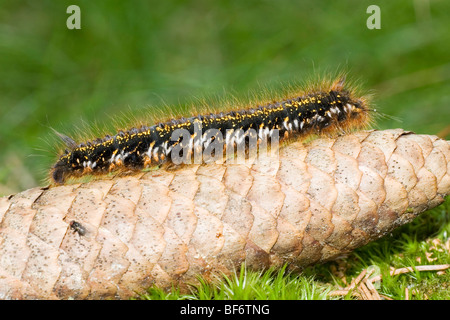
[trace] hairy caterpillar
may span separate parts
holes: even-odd
[[[103,174],[120,170],[139,170],[173,160],[175,154],[179,155],[180,149],[187,152],[183,158],[190,157],[195,150],[204,151],[212,141],[226,141],[225,148],[234,150],[236,146],[243,143],[248,149],[248,139],[256,140],[256,145],[273,137],[274,132],[282,139],[290,137],[305,137],[311,134],[329,134],[364,128],[371,120],[367,97],[359,97],[353,89],[345,86],[343,77],[328,84],[323,83],[315,88],[299,93],[294,96],[277,101],[264,103],[245,109],[177,119],[159,123],[152,126],[143,126],[120,132],[113,136],[108,135],[103,138],[78,144],[69,137],[59,134],[68,147],[51,170],[51,180],[57,184],[63,184],[68,177],[78,177],[87,174]],[[176,130],[183,130],[187,135],[173,136]],[[207,134],[210,130],[215,130],[213,134]],[[196,130],[200,127],[201,131]]]

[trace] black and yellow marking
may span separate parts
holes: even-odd
[[[218,129],[225,138],[227,130],[234,130],[241,129],[244,133],[253,128],[258,134],[258,139],[262,139],[271,129],[278,129],[280,139],[290,136],[302,136],[325,133],[340,132],[365,127],[370,120],[366,98],[355,97],[351,90],[344,88],[342,80],[333,83],[330,88],[313,91],[298,97],[261,105],[246,109],[172,120],[151,126],[143,126],[120,132],[113,136],[109,136],[89,142],[77,145],[70,138],[63,136],[63,139],[69,147],[52,168],[51,177],[54,183],[61,184],[69,177],[78,177],[87,173],[92,174],[103,174],[122,168],[129,170],[139,170],[170,161],[170,151],[181,141],[171,141],[172,132],[177,129],[187,129],[191,135],[191,139],[195,139],[195,124],[201,124],[202,132],[212,129]]]

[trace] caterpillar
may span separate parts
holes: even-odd
[[[249,141],[254,141],[256,146],[276,136],[276,140],[297,137],[304,138],[312,134],[330,134],[364,128],[371,120],[368,98],[357,95],[354,89],[345,86],[345,78],[341,77],[330,83],[325,82],[316,87],[277,101],[263,103],[249,108],[176,119],[158,123],[152,126],[144,125],[101,138],[78,144],[69,137],[59,134],[68,147],[51,169],[51,180],[56,184],[64,184],[68,177],[79,177],[87,174],[96,175],[122,170],[140,170],[170,162],[180,164],[180,151],[182,154],[181,159],[190,160],[193,154],[202,153],[214,142],[226,142],[221,152],[213,151],[214,155],[223,155],[223,150],[229,149],[234,150],[243,144],[249,151]]]

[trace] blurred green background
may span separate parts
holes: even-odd
[[[380,119],[376,126],[381,129],[399,127],[421,133],[438,134],[450,126],[450,0],[371,1],[279,1],[209,1],[205,0],[185,1],[130,1],[0,0],[0,194],[7,194],[42,184],[56,156],[52,128],[69,135],[74,134],[87,123],[107,126],[111,124],[109,116],[129,110],[138,112],[164,104],[180,105],[194,97],[231,92],[244,95],[262,84],[272,85],[301,79],[322,71],[346,70],[352,78],[361,79],[364,88],[374,93],[374,101],[378,110],[398,119]],[[81,10],[81,30],[69,30],[66,26],[67,6],[77,4]],[[369,16],[365,9],[374,3],[381,8],[381,30],[369,30],[365,24]]]

